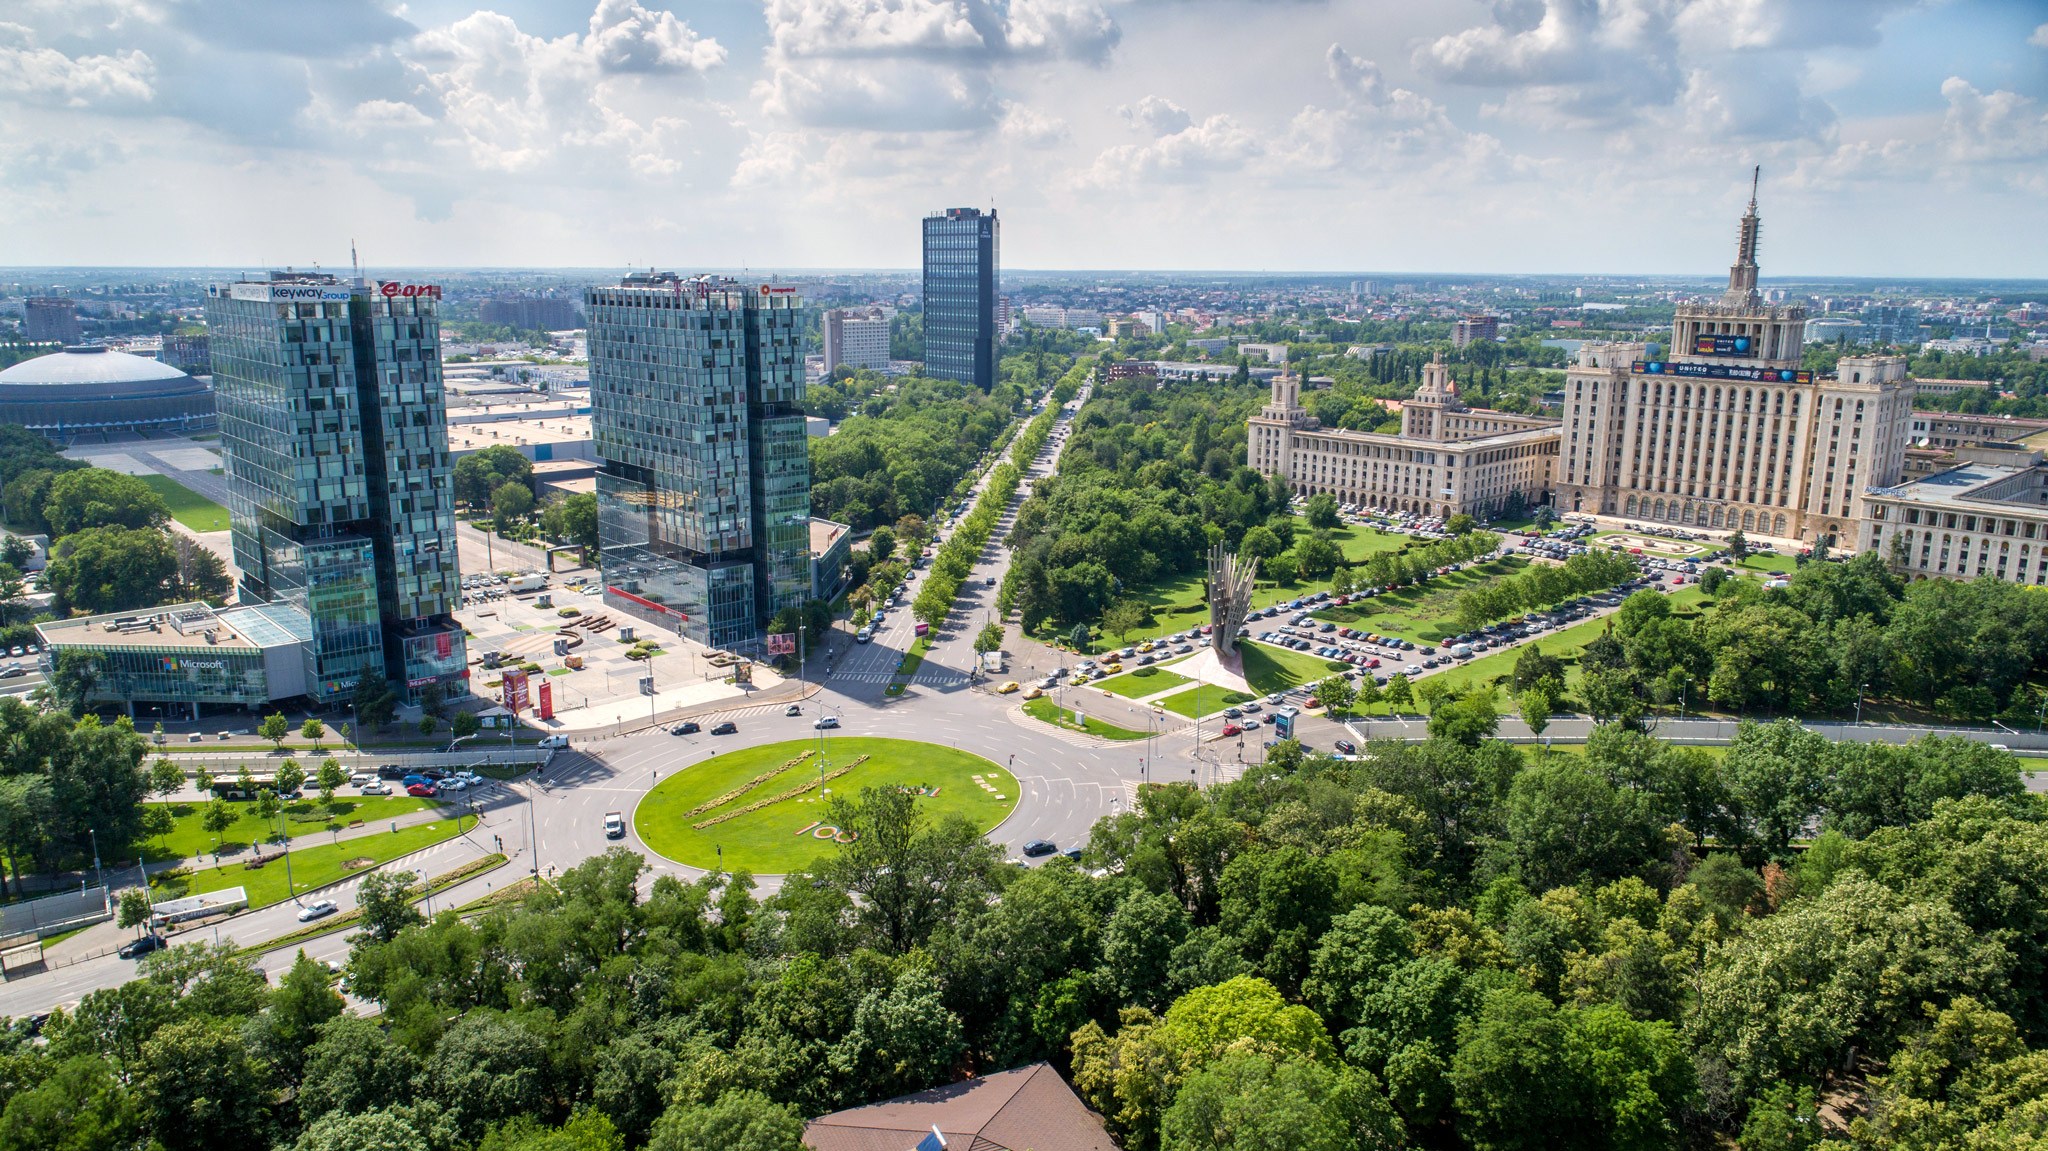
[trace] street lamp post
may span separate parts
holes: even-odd
[[[530,873],[537,878],[539,873],[538,854],[537,821],[534,812],[534,788],[535,784],[530,782],[528,795],[529,821],[529,843],[532,854],[530,862]]]
[[[99,851],[96,838],[96,829],[89,829],[93,850],[93,861],[97,885],[101,887],[103,896],[103,908],[111,907],[104,878]],[[144,878],[145,888],[147,881],[146,872]]]
[[[1869,684],[1860,684],[1858,688],[1858,694],[1856,702],[1854,724],[1860,727],[1860,712],[1864,694],[1867,690]]]

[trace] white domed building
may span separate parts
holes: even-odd
[[[159,361],[87,344],[28,360],[0,370],[0,421],[54,434],[82,431],[150,429],[185,430],[210,425],[214,419],[214,396],[208,383]]]

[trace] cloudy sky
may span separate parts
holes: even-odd
[[[1751,164],[1764,165],[1765,274],[2048,276],[2048,0],[688,0],[180,0],[8,0],[0,5],[0,264],[336,264],[354,237],[372,264],[909,267],[917,262],[917,217],[950,204],[1001,208],[1005,267],[1713,273],[1727,264]]]

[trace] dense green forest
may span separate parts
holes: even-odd
[[[1750,1151],[1814,1147],[1823,1107],[1831,1136],[1871,1148],[2024,1147],[2048,1130],[2048,814],[2009,754],[1966,740],[1837,745],[1789,724],[1746,726],[1725,759],[1609,725],[1571,756],[1444,734],[1339,762],[1284,744],[1242,779],[1210,789],[1149,785],[1132,810],[1098,822],[1081,863],[1014,869],[965,822],[927,823],[901,790],[836,799],[833,821],[862,835],[762,900],[745,874],[639,886],[641,859],[618,848],[515,902],[421,921],[397,880],[371,879],[346,981],[382,1014],[346,1015],[321,966],[304,960],[272,989],[245,958],[201,943],[145,960],[140,978],[49,1018],[37,1043],[18,1022],[0,1045],[0,1150],[241,1147],[336,1151],[794,1150],[801,1118],[1038,1059],[1053,1060],[1130,1149],[1709,1147],[1735,1137]]]

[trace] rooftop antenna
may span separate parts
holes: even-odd
[[[352,237],[351,242],[351,261],[353,280],[359,284],[362,280],[356,243]]]
[[[1756,208],[1758,190],[1760,179],[1760,163],[1753,168],[1753,175],[1752,194],[1750,202],[1750,207],[1752,211]]]

